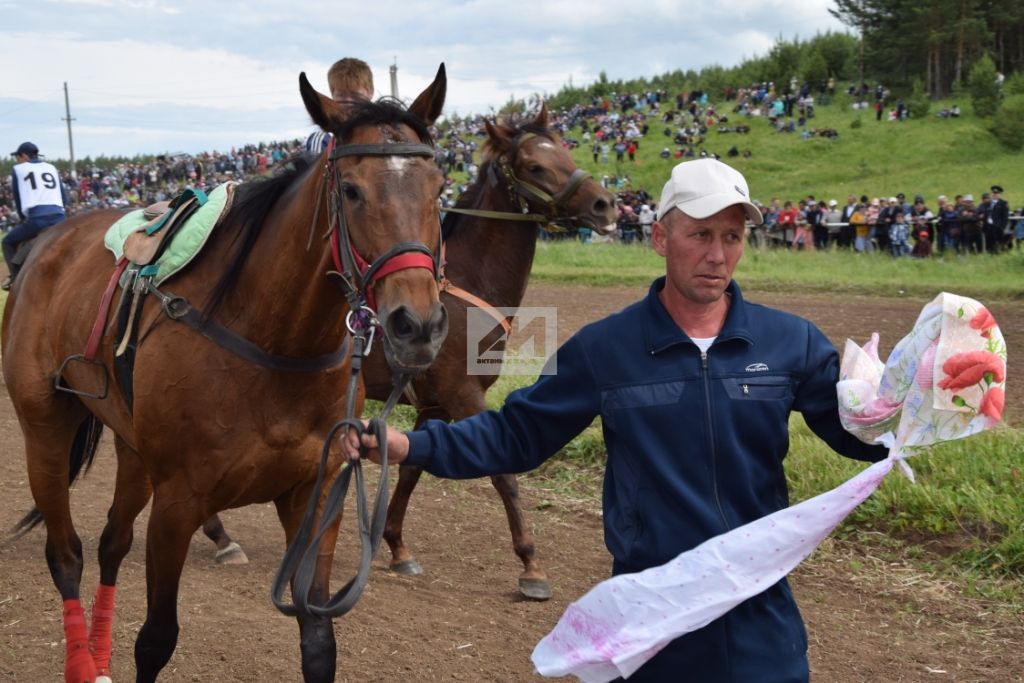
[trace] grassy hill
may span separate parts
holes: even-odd
[[[719,105],[719,111],[727,114],[730,125],[751,125],[750,134],[720,133],[711,128],[703,146],[746,174],[754,198],[766,203],[773,197],[796,200],[811,194],[820,199],[836,198],[843,205],[848,194],[878,196],[923,194],[929,207],[934,209],[938,194],[974,193],[976,201],[994,183],[1006,188],[1005,197],[1014,208],[1024,204],[1024,165],[1019,154],[1004,149],[987,129],[988,121],[974,117],[967,97],[957,100],[964,114],[958,119],[939,119],[934,113],[953,102],[934,102],[928,117],[900,122],[876,121],[872,110],[853,111],[844,95],[828,106],[818,106],[815,118],[809,120],[808,128],[835,128],[839,133],[839,139],[802,139],[797,133],[776,133],[765,118],[733,115],[727,102]],[[573,152],[578,164],[596,176],[627,174],[634,188],[643,187],[657,196],[677,159],[662,160],[658,155],[663,147],[676,148],[670,137],[662,135],[665,125],[652,118],[648,135],[642,140],[636,163],[615,164],[613,152],[608,164],[594,164],[589,146],[582,146]],[[751,158],[726,158],[726,152],[733,144],[740,150],[751,150]],[[579,128],[566,135],[580,140]],[[855,119],[862,120],[859,128],[850,127]]]

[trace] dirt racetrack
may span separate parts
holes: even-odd
[[[411,580],[388,572],[383,550],[364,596],[353,612],[336,622],[340,681],[536,681],[529,658],[534,644],[549,630],[568,603],[609,574],[610,562],[601,539],[598,502],[550,494],[522,481],[523,499],[555,596],[545,604],[520,600],[515,589],[520,566],[513,555],[501,503],[486,481],[450,482],[424,477],[411,505],[405,536],[427,573]],[[1024,681],[1024,625],[1019,612],[962,595],[946,581],[923,575],[896,559],[875,557],[852,545],[832,542],[795,571],[791,580],[808,624],[813,681],[825,682]],[[181,582],[179,643],[162,681],[300,681],[297,626],[274,610],[268,598],[269,583],[283,552],[283,535],[271,505],[226,512],[225,524],[244,546],[251,560],[249,566],[219,567],[212,562],[212,545],[196,536]],[[0,549],[0,681],[61,681],[63,653],[60,603],[43,558],[44,533],[41,529]],[[838,346],[849,336],[862,343],[873,330],[881,331],[884,352],[908,330],[925,300],[817,295],[750,294],[749,298],[801,314],[816,322]],[[89,603],[97,580],[96,548],[111,495],[114,457],[106,437],[92,471],[74,490],[71,503],[86,555],[83,601]],[[134,679],[132,646],[145,614],[144,513],[137,525],[136,543],[120,574],[113,663],[115,682]],[[558,305],[560,338],[588,321],[615,310],[645,294],[642,289],[530,286],[527,305]],[[7,531],[31,504],[24,468],[21,434],[4,389],[0,391],[0,529]],[[1024,348],[1024,302],[991,305],[1012,350]],[[349,518],[338,546],[336,580],[344,578],[357,551]],[[1024,403],[1011,378],[1006,418],[1018,426],[1024,419]]]

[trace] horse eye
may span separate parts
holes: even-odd
[[[542,172],[542,168],[538,163],[529,165],[527,170],[532,174],[538,175]]]
[[[352,185],[347,184],[343,184],[341,188],[343,194],[346,199],[352,201],[357,201],[360,199],[360,195],[358,189]]]

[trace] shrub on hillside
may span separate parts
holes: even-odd
[[[1006,98],[999,107],[994,116],[991,128],[992,132],[1003,145],[1012,150],[1020,150],[1024,145],[1024,94],[1018,94]]]
[[[968,89],[970,93],[975,114],[980,117],[990,117],[995,113],[999,102],[999,87],[997,83],[997,73],[994,61],[985,53],[971,68],[968,79]]]
[[[910,113],[910,117],[916,119],[923,119],[927,117],[930,109],[930,99],[920,79],[915,79],[912,86],[912,93],[907,99],[907,104]]]
[[[1008,77],[1003,86],[1003,96],[1008,97],[1015,95],[1024,95],[1024,72],[1017,72]]]

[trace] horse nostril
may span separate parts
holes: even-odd
[[[609,208],[609,203],[603,199],[599,199],[594,202],[593,210],[596,215],[601,215],[607,212]]]
[[[408,310],[405,306],[401,306],[391,313],[387,319],[387,325],[389,334],[393,339],[400,340],[406,340],[410,339],[416,335],[420,328],[419,322]]]
[[[447,311],[443,304],[437,303],[428,323],[428,327],[432,342],[438,342],[442,341],[446,338],[448,331],[448,316]]]

